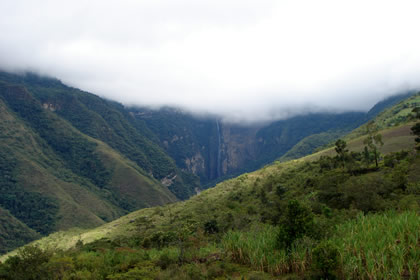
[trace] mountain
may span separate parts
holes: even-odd
[[[374,119],[379,126],[381,122],[391,125],[379,131],[383,136],[384,145],[380,149],[384,156],[377,169],[373,162],[366,162],[362,159],[363,141],[367,136],[363,134],[346,137],[349,150],[344,164],[334,150],[330,148],[300,159],[286,162],[276,162],[261,169],[226,181],[187,200],[163,206],[139,210],[95,229],[62,232],[53,234],[36,242],[41,249],[27,248],[29,254],[45,256],[41,248],[73,249],[64,253],[59,251],[44,260],[46,267],[61,267],[61,270],[36,270],[39,275],[48,275],[57,271],[65,275],[82,275],[86,278],[131,279],[139,278],[178,279],[198,279],[203,276],[209,279],[232,278],[279,279],[338,278],[398,278],[415,279],[419,272],[418,263],[418,244],[420,197],[419,189],[420,155],[414,151],[415,142],[409,128],[417,121],[411,111],[419,105],[417,94],[384,111]],[[0,267],[0,275],[10,275],[18,263],[30,265],[31,258],[26,258],[22,253]],[[362,126],[352,132],[364,131]],[[401,120],[396,126],[394,119]]]
[[[391,107],[405,100],[416,93],[417,92],[413,91],[411,92],[403,93],[389,97],[381,101],[376,104],[368,111],[367,116],[367,120],[375,118],[378,114]]]
[[[299,158],[310,154],[323,147],[332,146],[334,141],[344,136],[349,140],[349,135],[353,135],[354,133],[348,135],[350,126],[345,129],[333,129],[323,132],[309,135],[298,142],[280,158],[283,161]],[[363,118],[356,121],[355,124],[367,123],[368,121],[373,119],[383,111],[401,102],[405,104],[409,102],[411,96],[415,95],[415,92],[409,92],[389,97],[379,102],[367,112]],[[365,126],[361,126],[358,130],[362,132],[359,136],[364,134]],[[381,126],[382,129],[391,126]],[[403,105],[408,107],[406,108],[412,107],[408,105]],[[395,109],[394,111],[399,111],[399,109]],[[397,121],[394,125],[398,124]],[[381,119],[377,119],[378,122]],[[400,119],[399,123],[401,123]]]
[[[89,230],[82,234],[82,241],[88,242],[105,237],[119,238],[123,236],[130,236],[137,233],[136,229],[137,225],[132,219],[142,220],[141,224],[145,226],[141,231],[154,232],[171,228],[178,228],[177,224],[184,221],[182,217],[189,219],[196,215],[201,217],[196,219],[202,223],[214,216],[214,212],[228,213],[234,211],[236,207],[243,207],[244,212],[248,206],[260,205],[261,194],[259,190],[263,187],[267,188],[267,194],[276,195],[276,186],[287,189],[287,185],[297,185],[296,194],[310,190],[299,189],[310,183],[306,175],[302,177],[296,176],[310,170],[312,164],[318,165],[320,156],[328,156],[333,157],[337,154],[333,148],[327,148],[318,152],[296,160],[273,163],[251,173],[246,173],[234,178],[221,182],[215,187],[204,191],[186,201],[177,202],[166,206],[139,210],[122,217],[117,220],[93,230]],[[412,113],[399,125],[378,131],[382,136],[384,144],[379,149],[384,155],[397,153],[404,150],[409,152],[413,151],[415,145],[414,136],[409,129],[416,123]],[[398,115],[406,111],[410,111],[420,104],[420,93],[406,99],[382,112],[373,120],[378,124],[380,120],[388,122]],[[412,155],[413,157],[410,167],[406,166],[404,172],[409,175],[405,184],[411,183],[418,184],[420,163],[419,155]],[[363,139],[367,137],[365,132],[363,135],[347,140],[347,145],[350,151],[359,152],[363,150]],[[383,169],[378,171],[394,171],[391,169],[387,169],[382,160]],[[359,131],[364,125],[347,134],[351,136],[355,131]],[[279,180],[278,176],[285,173],[289,175]],[[240,218],[246,219],[247,215],[242,212]],[[71,242],[76,242],[74,238],[70,238]],[[224,222],[235,222],[228,219]],[[249,193],[245,192],[244,188],[248,189]],[[370,172],[377,172],[373,168]],[[312,182],[316,185],[321,182]],[[146,226],[151,223],[155,226]],[[416,192],[414,185],[412,191]],[[223,215],[216,217],[222,219]],[[228,205],[231,200],[233,205]],[[408,108],[405,104],[411,104]],[[246,193],[246,197],[240,197]],[[294,197],[291,192],[290,198]],[[147,218],[143,221],[142,217]],[[48,241],[48,239],[40,242]]]
[[[125,119],[118,109],[119,105],[65,86],[55,80],[28,76],[19,76],[2,74],[0,78],[0,184],[1,191],[0,206],[8,213],[10,224],[16,225],[15,237],[10,227],[0,233],[2,247],[1,252],[12,249],[16,244],[54,231],[77,227],[88,227],[97,226],[136,209],[169,203],[177,200],[176,196],[191,192],[196,186],[187,187],[182,180],[184,176],[188,179],[194,175],[185,174],[179,170],[171,158]],[[78,101],[84,98],[83,103]]]
[[[266,165],[286,154],[292,158],[308,154],[318,147],[353,129],[366,119],[366,114],[357,112],[337,114],[311,114],[259,125],[244,125],[224,123],[213,117],[197,117],[178,109],[166,108],[155,110],[139,107],[126,107],[120,104],[63,84],[59,80],[28,73],[21,75],[0,72],[0,207],[8,213],[10,228],[0,231],[0,244],[8,244],[0,249],[3,253],[31,239],[57,231],[74,227],[88,228],[103,224],[134,210],[184,200],[216,182]],[[14,228],[18,237],[13,239]],[[307,145],[298,144],[305,140]]]
[[[216,182],[247,172],[257,169],[278,159],[286,160],[301,157],[313,153],[317,148],[322,147],[345,135],[362,124],[375,116],[375,112],[411,95],[411,93],[397,96],[381,102],[368,113],[359,112],[339,113],[312,113],[273,122],[268,124],[246,125],[220,122],[217,118],[211,118],[195,117],[181,110],[170,108],[165,108],[158,110],[152,110],[145,108],[127,108],[137,121],[142,121],[157,136],[159,145],[175,160],[178,167],[185,171],[196,174],[203,186],[212,186]]]
[[[246,125],[219,122],[216,118],[203,118],[195,117],[183,111],[170,108],[164,108],[160,110],[152,110],[145,108],[127,108],[136,120],[142,121],[157,135],[160,145],[175,161],[181,169],[199,175],[202,185],[209,185],[224,178],[228,178],[241,173],[254,170],[279,158],[301,140],[308,136],[324,132],[348,132],[360,125],[365,119],[366,114],[359,112],[336,114],[329,114],[321,113],[298,116],[285,120],[276,121],[270,124]]]

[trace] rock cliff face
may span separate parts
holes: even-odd
[[[257,133],[260,127],[243,127],[227,124],[222,126],[222,137],[223,141],[221,147],[221,155],[222,169],[221,176],[223,176],[237,172],[247,165],[248,162],[257,160],[259,155]]]
[[[334,132],[334,136],[338,136],[356,127],[364,120],[366,114],[358,112],[338,114],[310,114],[266,124],[254,125],[245,125],[225,123],[213,118],[199,118],[182,111],[169,108],[154,111],[146,108],[131,108],[131,114],[139,122],[143,123],[158,136],[161,147],[174,159],[178,167],[187,172],[193,173],[200,177],[201,184],[208,185],[218,180],[244,172],[256,169],[279,158],[305,137],[318,133],[330,133]]]
[[[181,111],[167,108],[158,111],[154,111],[143,108],[132,109],[131,114],[138,122],[142,122],[158,136],[161,145],[174,160],[180,168],[187,172],[193,173],[200,177],[201,183],[205,184],[226,176],[240,172],[250,163],[258,159],[259,155],[259,145],[256,133],[260,130],[261,126],[243,126],[224,123],[214,118],[198,118]]]

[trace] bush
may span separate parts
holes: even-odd
[[[213,234],[219,232],[219,230],[218,225],[216,220],[212,219],[204,224],[204,231],[208,234]]]
[[[177,263],[177,260],[170,257],[168,253],[163,253],[159,258],[156,263],[156,265],[160,267],[162,269],[166,269],[171,265]]]
[[[278,232],[277,241],[278,247],[281,248],[289,249],[295,240],[302,238],[302,237],[311,233],[313,229],[314,223],[313,219],[313,215],[310,209],[301,204],[296,200],[291,200],[287,207],[286,214],[284,220],[280,225],[279,234]]]
[[[338,250],[335,246],[328,242],[322,242],[313,250],[312,255],[313,264],[314,268],[320,272],[323,279],[336,279],[336,271],[339,265],[339,254]]]
[[[276,191],[276,195],[280,198],[282,198],[286,191],[286,188],[282,187],[284,186],[278,185],[277,184]]]
[[[36,280],[34,279],[50,279],[49,271],[48,270],[47,265],[52,255],[48,252],[43,250],[36,246],[27,246],[19,250],[16,256],[9,257],[6,261],[4,265],[3,272],[8,276],[4,279]]]

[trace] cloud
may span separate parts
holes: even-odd
[[[177,106],[193,112],[217,114],[230,121],[262,121],[283,118],[306,111],[331,111],[366,110],[380,99],[404,90],[420,88],[420,38],[418,34],[418,14],[420,5],[419,1],[399,0],[366,1],[302,0],[287,1],[263,0],[202,1],[174,0],[46,1],[13,0],[0,2],[0,68],[10,71],[30,70],[56,77],[68,84],[129,105],[166,106]]]

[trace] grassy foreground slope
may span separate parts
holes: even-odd
[[[226,181],[187,200],[164,206],[144,209],[135,212],[92,230],[76,230],[56,233],[33,243],[40,247],[28,247],[0,266],[0,279],[22,279],[29,273],[37,273],[40,279],[59,275],[71,279],[235,279],[303,279],[311,278],[368,279],[418,279],[420,272],[418,261],[420,254],[418,243],[420,239],[420,156],[414,149],[415,142],[408,129],[411,124],[403,124],[380,132],[384,135],[383,153],[387,155],[377,169],[372,162],[364,162],[358,152],[349,153],[349,159],[344,162],[334,154],[320,160],[315,156],[282,163],[278,162],[257,171]],[[23,274],[13,274],[20,267],[30,267],[32,256],[45,256],[44,261],[31,270],[25,269]],[[360,148],[362,141],[360,137],[348,142],[350,150]]]

